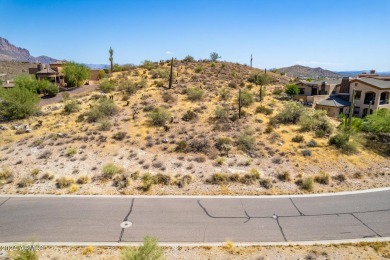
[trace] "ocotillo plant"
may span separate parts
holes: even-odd
[[[173,73],[173,59],[172,57],[170,69],[169,84],[169,89],[173,88],[172,87]]]

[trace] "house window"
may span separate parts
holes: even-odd
[[[355,99],[358,99],[358,101],[361,97],[361,92],[363,91],[355,91]]]
[[[303,88],[299,88],[299,94],[301,95],[305,94],[305,89]]]
[[[380,96],[380,101],[379,105],[384,105],[389,104],[389,102],[390,92],[382,92]]]
[[[375,96],[377,95],[373,92],[368,92],[365,94],[364,103],[365,104],[369,104],[373,105],[375,101]]]
[[[360,111],[360,107],[354,107],[354,115],[358,115]]]

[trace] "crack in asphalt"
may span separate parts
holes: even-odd
[[[130,216],[131,212],[132,212],[135,199],[133,198],[131,202],[130,210],[129,211],[122,222],[127,221],[129,216]],[[121,231],[119,238],[118,243],[122,241],[123,233],[124,235],[124,228],[122,228]]]
[[[293,198],[289,198],[291,202],[295,208],[299,213],[302,217],[303,216],[305,215],[301,212],[292,199]]]
[[[0,207],[4,204],[11,199],[11,197],[5,200],[5,201],[0,204]]]
[[[365,223],[361,220],[353,213],[350,214],[362,224],[369,229],[378,236],[381,237],[383,237],[379,234]]]
[[[275,216],[277,217],[275,218],[280,230],[283,237],[285,241],[286,243],[287,241],[287,240],[282,227],[279,221],[279,218],[276,214]]]

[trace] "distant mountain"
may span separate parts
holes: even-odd
[[[353,77],[363,73],[370,73],[370,70],[362,70],[358,71],[341,71],[335,72],[343,76]],[[388,72],[377,72],[375,73],[381,76],[390,76],[390,71],[386,71]]]
[[[17,47],[9,42],[7,39],[0,37],[0,61],[10,61],[29,62],[33,63],[38,62],[44,63],[46,64],[54,62],[59,60],[46,56],[40,56],[36,57],[32,56],[28,50],[24,48]]]
[[[337,73],[327,70],[325,70],[319,67],[317,68],[313,68],[299,65],[295,65],[293,66],[281,68],[278,69],[278,72],[282,72],[286,73],[287,76],[293,77],[314,78],[323,77],[334,78],[341,77],[341,75]]]
[[[83,64],[88,67],[89,67],[89,68],[94,70],[101,69],[105,69],[109,67],[109,65],[105,64]]]

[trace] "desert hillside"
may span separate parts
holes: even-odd
[[[148,63],[123,72],[113,73],[99,83],[108,94],[97,91],[68,96],[64,94],[64,101],[43,106],[41,115],[24,120],[1,124],[0,155],[1,193],[95,194],[280,194],[350,190],[389,186],[389,159],[368,149],[360,149],[357,153],[347,154],[328,145],[328,136],[317,137],[314,132],[302,132],[297,124],[273,125],[269,121],[283,109],[283,96],[280,92],[291,78],[268,72],[270,83],[264,87],[263,101],[260,101],[260,87],[247,80],[254,74],[264,75],[264,71],[237,64],[225,62],[196,62],[174,61],[172,87],[168,89],[170,60],[157,63]],[[238,115],[238,104],[239,88],[246,102],[241,109],[241,119]],[[316,180],[310,187],[302,186],[303,181],[308,178]],[[340,123],[332,118],[330,123],[335,127]],[[355,140],[359,148],[359,140]]]

